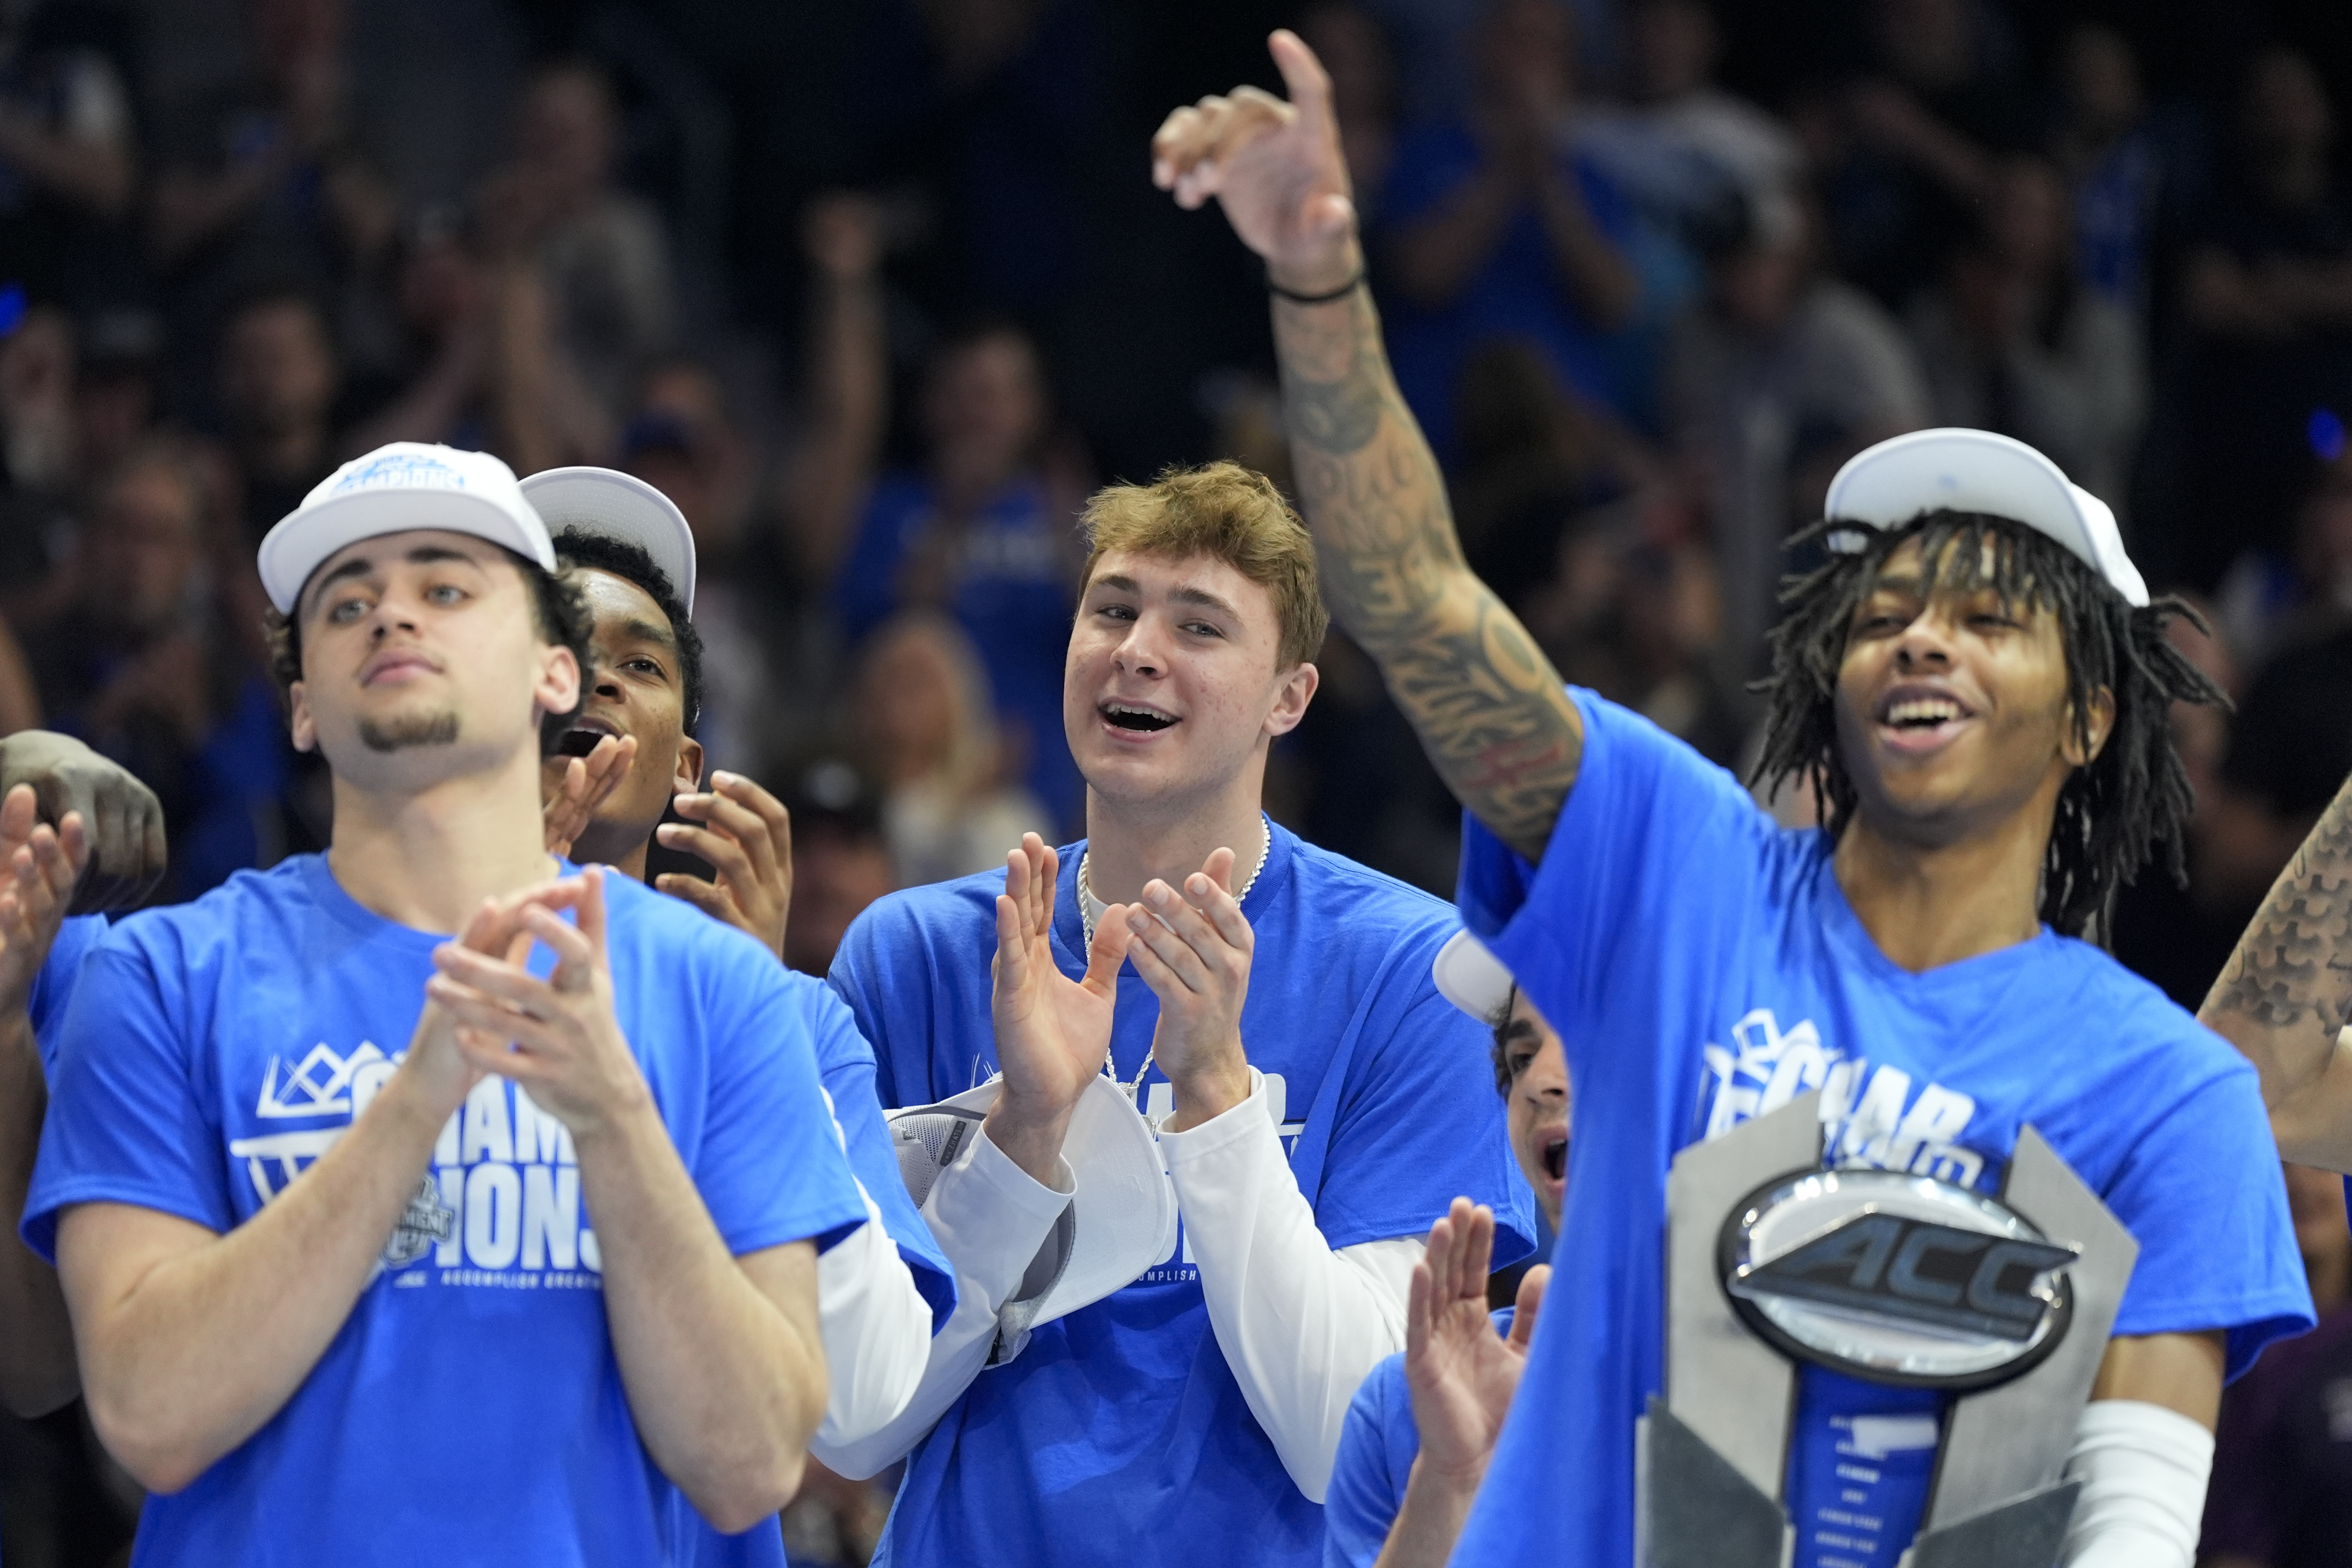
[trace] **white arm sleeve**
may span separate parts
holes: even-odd
[[[948,1323],[929,1338],[914,1394],[898,1414],[868,1435],[834,1447],[812,1446],[822,1463],[850,1479],[867,1479],[911,1450],[983,1368],[997,1337],[1000,1313],[1020,1287],[1025,1272],[1076,1188],[1066,1162],[1059,1167],[1059,1192],[1038,1184],[994,1146],[981,1128],[954,1163],[940,1173],[920,1210],[955,1274],[959,1301]]]
[[[2097,1400],[2085,1406],[2065,1470],[2066,1478],[2083,1483],[2062,1556],[2063,1568],[2191,1568],[2200,1531],[2202,1511],[2214,1449],[2214,1436],[2199,1423],[2168,1408],[2137,1400]]]
[[[830,1376],[826,1415],[811,1444],[820,1460],[841,1446],[877,1431],[902,1413],[914,1396],[928,1352],[932,1313],[884,1223],[880,1208],[860,1182],[858,1189],[868,1221],[818,1259],[818,1304],[821,1335]]]
[[[1253,1068],[1250,1099],[1196,1128],[1160,1135],[1191,1251],[1198,1266],[1213,1331],[1252,1412],[1268,1435],[1295,1484],[1312,1502],[1322,1503],[1349,1405],[1364,1376],[1384,1357],[1403,1349],[1410,1277],[1424,1244],[1415,1237],[1375,1241],[1333,1252],[1317,1227],[1311,1207],[1297,1187],[1267,1110],[1262,1077]]]

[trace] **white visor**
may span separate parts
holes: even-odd
[[[1440,994],[1458,1009],[1486,1025],[1492,1026],[1497,1014],[1510,1003],[1515,983],[1512,973],[1491,952],[1466,931],[1458,931],[1443,945],[1433,964],[1433,979]]]

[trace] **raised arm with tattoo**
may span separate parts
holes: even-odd
[[[2200,1011],[2200,1020],[2234,1044],[2256,1066],[2281,1152],[2291,1162],[2352,1173],[2352,1053],[2341,1031],[2352,1018],[2352,781],[2347,781],[2271,889]]]
[[[1153,141],[1154,180],[1191,208],[1216,196],[1242,240],[1267,262],[1277,354],[1302,508],[1317,540],[1325,599],[1342,626],[1371,656],[1450,789],[1489,828],[1531,861],[1539,858],[1577,772],[1582,725],[1558,674],[1517,618],[1469,568],[1458,542],[1440,468],[1393,380],[1381,339],[1379,317],[1362,279],[1362,249],[1324,68],[1295,34],[1278,30],[1270,42],[1291,101],[1246,87],[1171,113]]]

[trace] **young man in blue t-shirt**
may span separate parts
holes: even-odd
[[[782,805],[751,778],[719,772],[704,790],[701,747],[693,735],[702,706],[702,646],[690,618],[697,569],[693,534],[680,510],[645,480],[601,468],[545,470],[522,481],[521,491],[551,531],[565,580],[584,598],[592,622],[587,687],[549,763],[549,848],[646,880],[651,841],[702,857],[718,870],[715,881],[674,872],[652,879],[656,886],[752,936],[780,961],[791,886],[790,820]],[[826,1415],[811,1445],[818,1458],[898,1417],[913,1395],[932,1331],[954,1305],[952,1274],[910,1200],[874,1089],[875,1058],[844,1004],[820,978],[782,971],[812,1039],[821,1077],[872,1221],[818,1261],[819,1320],[831,1380]],[[666,807],[687,820],[662,826]]]
[[[1563,1035],[1580,1111],[1556,1279],[1530,1354],[1529,1397],[1517,1401],[1454,1560],[1487,1563],[1550,1552],[1584,1565],[1625,1565],[1634,1555],[1636,1424],[1661,1386],[1665,1177],[1676,1152],[1818,1089],[1828,1163],[1904,1171],[1991,1194],[2030,1123],[2134,1235],[2138,1258],[2067,1468],[2083,1487],[2063,1555],[2070,1566],[2189,1563],[2221,1385],[2271,1339],[2311,1321],[2275,1159],[2252,1072],[2225,1045],[2079,937],[2159,843],[2177,853],[2189,791],[2167,729],[2169,702],[2216,695],[2162,637],[2170,605],[2151,605],[2106,510],[2030,447],[1980,432],[1924,432],[1870,449],[1842,472],[1813,539],[1827,563],[1796,588],[1777,637],[1764,779],[1805,781],[1823,806],[1823,830],[1780,831],[1732,779],[1631,712],[1563,686],[1524,629],[1464,564],[1438,471],[1386,369],[1322,69],[1293,35],[1274,35],[1290,102],[1250,88],[1173,113],[1154,142],[1155,179],[1190,206],[1213,198],[1267,267],[1296,465],[1341,620],[1374,658],[1468,814],[1460,897],[1464,916]],[[1939,1443],[1941,1395],[1801,1366],[1780,1500],[1796,1528],[1800,1568],[1892,1568],[1917,1531]]]
[[[1517,1388],[1550,1270],[1538,1264],[1521,1278],[1514,1306],[1486,1313],[1494,1226],[1492,1214],[1460,1199],[1432,1231],[1409,1300],[1407,1350],[1376,1365],[1353,1399],[1326,1500],[1326,1568],[1444,1568],[1466,1516]],[[1546,1222],[1557,1235],[1565,1193],[1571,1097],[1560,1038],[1492,956],[1465,931],[1441,951],[1436,981],[1448,1000],[1494,1029],[1496,1087],[1506,1100],[1509,1147]]]
[[[53,1097],[23,1229],[59,1266],[93,1421],[113,1455],[149,1488],[135,1561],[781,1562],[771,1515],[793,1492],[826,1396],[815,1318],[816,1253],[866,1221],[796,1012],[758,944],[619,876],[567,870],[540,845],[542,742],[578,705],[586,628],[579,600],[555,579],[546,530],[495,458],[401,443],[345,465],[264,540],[259,560],[296,744],[325,752],[336,792],[331,848],[117,924],[86,961],[62,1029]]]
[[[1229,463],[1098,492],[1086,513],[1092,549],[1065,667],[1064,731],[1087,786],[1090,837],[1056,854],[1031,835],[1006,869],[885,898],[851,927],[832,974],[878,1055],[877,1089],[894,1108],[955,1103],[900,1126],[950,1124],[922,1208],[958,1273],[959,1302],[907,1415],[853,1457],[864,1474],[912,1449],[879,1560],[897,1564],[1320,1563],[1323,1494],[1350,1395],[1367,1370],[1402,1345],[1410,1274],[1430,1226],[1464,1193],[1501,1213],[1506,1261],[1528,1251],[1533,1224],[1504,1146],[1477,1026],[1436,994],[1430,965],[1454,922],[1443,903],[1302,842],[1266,819],[1259,804],[1268,745],[1307,709],[1325,623],[1306,531],[1270,481]],[[1140,1177],[1087,1152],[1139,1150]]]

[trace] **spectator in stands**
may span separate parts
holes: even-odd
[[[406,343],[402,384],[384,396],[341,446],[346,454],[404,440],[481,449],[492,445],[494,411],[488,400],[496,323],[491,279],[463,221],[452,212],[433,210],[408,226],[394,271],[394,307]]]
[[[619,117],[609,81],[595,66],[576,59],[545,67],[527,85],[519,110],[516,161],[492,180],[480,210],[497,253],[512,252],[528,260],[544,300],[545,328],[558,372],[544,394],[577,403],[557,416],[578,460],[609,447],[612,431],[625,417],[643,373],[675,340],[677,311],[667,240],[659,217],[645,201],[615,185],[612,174]]]
[[[1444,461],[1458,457],[1451,405],[1462,364],[1478,344],[1498,336],[1538,345],[1566,385],[1596,403],[1628,411],[1631,393],[1606,340],[1633,318],[1643,283],[1628,258],[1635,216],[1622,191],[1572,143],[1577,110],[1573,46],[1567,12],[1553,0],[1492,0],[1479,24],[1476,43],[1480,84],[1465,115],[1411,132],[1400,145],[1387,183],[1376,249],[1393,288],[1386,296],[1388,340],[1401,388]]]
[[[1994,430],[2021,439],[2053,458],[2073,480],[2123,512],[2129,472],[2147,398],[2139,323],[2122,305],[2082,283],[2074,265],[2067,194],[2057,170],[2037,156],[2012,155],[1995,163],[1977,238],[1950,260],[1939,286],[1914,301],[1906,322],[1928,386],[1934,423]]]
[[[883,825],[880,796],[869,781],[847,762],[828,756],[803,768],[784,797],[793,825],[793,897],[785,935],[784,956],[788,966],[805,973],[826,975],[847,926],[870,904],[897,888]]]
[[[248,548],[299,504],[303,497],[337,465],[332,423],[340,387],[339,366],[329,324],[312,298],[299,289],[277,289],[251,295],[230,315],[221,337],[221,402],[244,479]]]
[[[1741,681],[1759,668],[1783,561],[1782,542],[1794,525],[1818,517],[1829,479],[1844,458],[1877,440],[1927,425],[1929,403],[1915,358],[1897,324],[1859,289],[1820,273],[1807,227],[1777,223],[1771,207],[1741,205],[1706,240],[1708,283],[1706,297],[1680,322],[1664,375],[1669,426],[1679,459],[1710,517],[1724,595],[1723,661],[1727,679]]]
[[[2224,1395],[2199,1556],[2202,1568],[2344,1568],[2352,1563],[2352,1232],[2347,1232],[2344,1184],[2334,1173],[2287,1166],[2288,1199],[2320,1323],[2310,1335],[2277,1345]]]
[[[2271,50],[2257,58],[2247,73],[2241,109],[2236,166],[2215,181],[2210,200],[2194,221],[2180,302],[2196,347],[2183,383],[2189,402],[2179,556],[2183,575],[2210,589],[2242,549],[2276,549],[2284,542],[2297,481],[2311,445],[2315,408],[2352,418],[2352,204],[2333,166],[2336,121],[2310,62],[2288,50]]]
[[[2340,461],[2313,465],[2294,516],[2286,551],[2249,551],[2240,555],[2222,582],[2218,598],[2217,623],[2236,658],[2249,668],[2259,668],[2277,650],[2325,639],[2352,619],[2352,468]]]
[[[251,28],[257,74],[187,110],[186,122],[171,128],[152,195],[153,240],[158,259],[177,268],[206,251],[223,252],[224,275],[260,262],[319,286],[366,267],[394,237],[397,214],[392,192],[361,151],[353,135],[343,54],[345,16],[340,0],[252,0]]]
[[[1990,192],[1996,155],[2029,146],[2037,125],[2032,104],[2017,78],[2010,42],[1994,10],[1979,0],[1872,0],[1867,16],[1876,68],[1828,99],[1817,98],[1798,116],[1822,176],[1832,265],[1895,310],[1936,279],[1951,252],[1969,239],[1971,215]]]
[[[793,471],[794,530],[809,560],[837,559],[832,598],[847,637],[856,642],[901,608],[933,607],[953,617],[980,650],[1008,744],[1026,757],[1024,781],[1059,825],[1076,822],[1082,788],[1062,737],[1061,690],[1077,557],[1073,521],[1077,496],[1044,461],[1050,410],[1042,368],[1031,338],[1011,321],[985,317],[950,335],[934,349],[922,373],[918,416],[923,452],[919,468],[879,470],[887,412],[887,365],[874,272],[882,253],[871,207],[835,201],[814,212],[807,238],[819,275],[810,381],[814,417]]]
[[[2052,149],[2073,190],[2075,265],[2085,286],[2137,317],[2149,304],[2151,251],[2169,169],[2163,147],[2147,117],[2137,62],[2126,40],[2108,26],[2085,22],[2068,33],[2059,58],[2063,106]]]
[[[88,17],[73,17],[74,6],[36,2],[0,16],[0,278],[21,283],[34,299],[89,309],[135,295],[139,282],[135,247],[125,243],[120,226],[129,211],[138,175],[131,98],[118,62],[86,36]]]
[[[1742,197],[1758,204],[1790,204],[1804,174],[1802,150],[1790,128],[1755,105],[1721,89],[1713,79],[1721,44],[1707,0],[1633,0],[1624,11],[1625,102],[1588,110],[1579,130],[1580,143],[1650,216],[1677,234],[1688,234],[1729,199]]]
[[[1042,805],[1021,786],[999,738],[984,670],[969,639],[954,624],[933,613],[915,610],[889,621],[869,637],[852,695],[853,719],[873,773],[883,787],[883,823],[899,887],[942,881],[992,868],[1029,832],[1048,833],[1055,826]]]
[[[284,784],[287,744],[274,693],[222,625],[206,562],[206,496],[191,459],[180,447],[160,440],[135,451],[121,470],[100,487],[69,570],[74,598],[54,621],[20,626],[49,727],[80,738],[140,777],[162,800],[173,854],[159,901],[190,899],[239,869],[276,858],[274,813]]]

